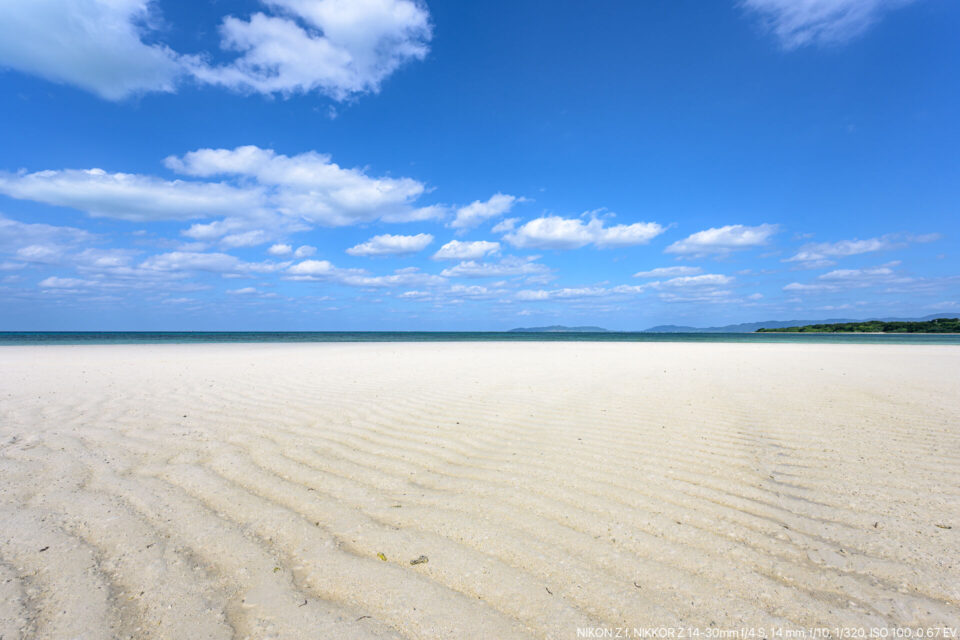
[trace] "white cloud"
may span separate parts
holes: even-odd
[[[880,237],[864,239],[842,240],[837,242],[813,243],[805,245],[793,256],[783,261],[788,262],[800,262],[804,268],[816,268],[836,264],[830,259],[878,251],[889,250],[903,247],[912,242],[925,243],[939,239],[939,234],[925,234],[921,235],[901,234],[888,234]]]
[[[359,275],[349,275],[341,279],[342,283],[354,286],[375,288],[401,286],[434,286],[446,283],[446,279],[440,276],[424,273],[415,267],[396,270],[392,275],[377,276]]]
[[[198,271],[231,274],[266,273],[276,271],[285,267],[287,263],[259,262],[260,263],[245,262],[230,254],[211,252],[212,253],[175,251],[150,256],[140,264],[140,269],[163,272],[179,272]]]
[[[553,299],[571,299],[600,297],[610,295],[615,290],[602,287],[582,287],[578,288],[565,288],[550,290],[521,290],[516,293],[516,299],[523,301],[541,301]]]
[[[665,252],[670,253],[699,255],[714,254],[724,254],[734,250],[763,246],[767,244],[770,237],[778,231],[777,225],[767,224],[762,224],[757,226],[731,225],[699,231],[687,237],[668,246]]]
[[[231,295],[250,295],[257,294],[258,290],[253,287],[245,287],[241,288],[228,290],[227,289],[226,294]]]
[[[5,217],[0,213],[0,252],[6,252],[13,253],[27,246],[46,247],[56,251],[61,250],[63,246],[88,243],[94,240],[95,236],[87,231],[78,228],[37,223],[25,223]]]
[[[415,209],[411,203],[425,192],[424,184],[409,178],[373,178],[360,169],[345,169],[332,162],[328,155],[311,152],[288,156],[254,146],[244,146],[233,149],[202,149],[187,153],[182,157],[169,156],[164,163],[174,171],[194,177],[228,176],[256,180],[266,191],[270,207],[277,212],[325,226],[343,226],[380,219],[393,222],[422,219],[443,214],[435,208]]]
[[[499,252],[500,246],[499,242],[483,241],[463,241],[453,240],[443,245],[433,256],[433,259],[442,260],[475,260]]]
[[[197,66],[192,70],[200,80],[239,90],[249,90],[265,93],[303,93],[318,90],[340,101],[360,93],[378,91],[383,80],[406,62],[425,58],[432,33],[428,11],[421,2],[409,0],[264,0],[279,16],[257,12],[247,20],[227,16],[221,26],[222,48],[241,54],[235,61],[221,67]]]
[[[224,216],[215,220],[195,223],[181,232],[184,236],[206,243],[218,243],[224,249],[253,246],[276,241],[292,233],[310,229],[312,225],[341,226],[373,221],[398,222],[442,217],[447,211],[439,206],[416,207],[413,202],[425,192],[424,184],[409,178],[371,177],[364,170],[342,168],[320,153],[309,152],[290,157],[251,145],[234,149],[202,149],[164,160],[168,167],[194,179],[167,180],[148,175],[111,173],[98,169],[0,173],[0,195],[82,210],[93,216],[135,221],[183,220]]]
[[[118,100],[133,94],[149,91],[173,91],[179,78],[185,73],[184,64],[189,61],[162,44],[146,44],[142,39],[152,28],[151,0],[27,0],[0,2],[0,66],[39,76],[54,82],[71,84],[110,100]]]
[[[527,248],[572,249],[592,244],[599,248],[611,248],[645,244],[665,230],[662,226],[656,223],[641,222],[627,225],[605,226],[602,220],[595,218],[586,221],[582,218],[569,219],[556,216],[547,216],[532,220],[504,236],[504,240],[516,247]]]
[[[11,197],[82,210],[96,217],[108,217],[132,221],[181,220],[227,214],[240,210],[259,207],[262,202],[262,192],[254,188],[240,188],[214,182],[200,183],[177,180],[167,181],[154,177],[121,173],[108,173],[100,169],[84,170],[55,170],[14,174],[0,172],[0,193]]]
[[[520,218],[508,218],[501,221],[492,227],[492,232],[497,233],[506,233],[512,231],[520,220]]]
[[[831,281],[852,281],[850,280],[861,281],[867,279],[874,279],[878,276],[883,277],[889,276],[893,274],[893,270],[887,267],[875,267],[877,268],[855,269],[842,269],[836,270],[820,275],[817,279]]]
[[[945,311],[960,310],[960,301],[944,301],[942,302],[934,303],[927,306],[927,308],[935,310],[941,310]]]
[[[521,275],[533,275],[549,273],[549,269],[545,265],[535,262],[538,256],[522,257],[507,256],[498,262],[488,262],[466,261],[442,271],[441,275],[447,277],[466,277],[470,278],[489,277],[501,277]]]
[[[455,218],[450,224],[452,228],[464,230],[475,227],[490,219],[501,216],[511,210],[514,204],[523,200],[511,195],[497,193],[486,201],[476,201],[457,210]]]
[[[696,275],[702,271],[700,267],[682,266],[676,266],[672,267],[665,267],[657,268],[647,271],[636,272],[632,277],[643,278],[657,278]]]
[[[228,234],[220,239],[220,244],[227,248],[236,248],[257,246],[269,242],[271,238],[271,234],[264,230],[260,229],[252,230],[238,233]]]
[[[220,28],[222,50],[239,54],[236,58],[216,67],[204,62],[208,55],[183,55],[156,41],[158,34],[154,26],[161,22],[153,0],[34,0],[0,2],[0,65],[55,81],[70,84],[114,101],[148,91],[174,91],[181,80],[189,76],[200,82],[224,86],[234,90],[286,94],[319,91],[341,101],[365,92],[377,92],[383,80],[407,61],[424,59],[432,33],[428,10],[419,0],[261,0],[270,13],[258,12],[245,19],[225,15]]]
[[[305,260],[287,268],[290,278],[296,280],[319,281],[329,281],[356,287],[375,288],[401,286],[431,286],[446,283],[446,278],[421,272],[415,267],[396,270],[393,274],[381,276],[372,276],[362,269],[350,269],[338,268],[328,261],[324,260]]]
[[[347,249],[346,253],[353,256],[374,256],[411,254],[421,251],[433,241],[433,235],[422,233],[415,235],[393,235],[387,234],[375,236],[365,242]]]
[[[87,287],[95,283],[87,280],[72,278],[57,277],[51,276],[39,282],[38,285],[43,288],[64,289],[73,289]]]
[[[891,267],[899,264],[895,262],[883,266],[859,269],[838,269],[820,275],[814,283],[803,283],[793,282],[783,287],[783,291],[810,292],[836,292],[879,285],[901,285],[916,282],[913,278],[897,274]]]
[[[311,246],[307,245],[302,245],[295,250],[293,254],[295,258],[300,259],[308,257],[314,255],[317,251],[316,247]]]
[[[296,276],[301,276],[321,279],[328,278],[332,278],[351,271],[355,273],[363,273],[362,270],[344,270],[336,268],[333,264],[326,260],[304,260],[302,262],[289,266],[287,272]]]
[[[688,287],[709,287],[729,284],[733,281],[732,277],[726,275],[716,274],[703,274],[701,275],[676,277],[661,283],[652,283],[656,286],[677,287],[677,288]]]
[[[883,13],[907,4],[913,0],[741,0],[741,5],[759,16],[764,26],[776,36],[785,49],[792,49],[811,44],[828,44],[844,42],[858,36],[879,19]]]
[[[685,291],[677,293],[675,292],[660,292],[657,297],[663,301],[669,303],[709,303],[713,304],[726,303],[742,303],[743,299],[735,297],[731,291],[723,289],[702,289],[689,292]]]
[[[287,244],[281,244],[277,243],[268,248],[267,253],[274,256],[285,256],[291,254],[293,250],[291,245]]]
[[[730,291],[721,291],[717,288],[734,282],[732,277],[719,274],[703,274],[694,276],[680,276],[664,281],[655,281],[637,285],[626,285],[561,288],[549,290],[520,290],[515,296],[518,300],[529,301],[537,301],[628,296],[641,294],[650,291],[659,291],[659,298],[669,302],[704,300],[713,300],[729,297]]]
[[[487,298],[501,292],[481,285],[466,285],[454,284],[449,287],[447,293],[454,296],[477,299]]]

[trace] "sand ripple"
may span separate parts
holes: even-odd
[[[578,638],[578,629],[690,626],[704,629],[927,626],[960,624],[960,348],[874,345],[463,343],[459,344],[388,344],[6,347],[0,355],[0,638]]]

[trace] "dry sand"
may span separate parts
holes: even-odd
[[[622,627],[778,628],[960,625],[960,347],[879,345],[528,343],[393,344],[4,347],[0,358],[0,638],[18,638],[578,638]]]

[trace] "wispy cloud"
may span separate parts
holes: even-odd
[[[738,250],[764,246],[768,244],[769,240],[778,230],[778,226],[773,224],[763,224],[755,226],[734,225],[712,228],[694,233],[684,239],[675,242],[666,248],[665,252],[693,256],[715,254],[725,254]]]
[[[783,262],[796,262],[805,268],[818,268],[835,264],[833,259],[873,252],[889,250],[903,247],[910,243],[923,243],[935,241],[940,238],[939,234],[931,234],[915,235],[914,234],[889,234],[875,238],[844,240],[835,242],[813,243],[805,245],[794,255]]]
[[[457,210],[454,220],[450,222],[450,227],[463,231],[478,226],[488,220],[499,217],[509,212],[516,203],[525,201],[525,199],[497,192],[486,201],[475,201]]]
[[[699,274],[702,270],[700,267],[684,266],[675,266],[671,267],[662,267],[635,273],[633,277],[640,278],[658,278],[682,276],[687,276]]]
[[[441,275],[448,277],[482,278],[489,277],[505,277],[523,275],[540,275],[548,273],[549,269],[543,264],[536,262],[538,256],[519,257],[509,256],[497,262],[487,262],[465,261],[442,271]]]
[[[813,282],[806,283],[794,282],[783,287],[783,291],[794,292],[820,293],[825,292],[838,292],[856,288],[861,288],[882,285],[906,284],[914,282],[913,278],[899,274],[892,268],[898,263],[883,266],[858,269],[838,269],[822,274]]]
[[[353,256],[368,256],[405,255],[419,252],[433,242],[434,236],[424,233],[413,235],[396,235],[386,234],[375,236],[365,242],[347,249],[346,253]]]
[[[833,44],[847,41],[860,35],[885,13],[909,3],[913,0],[741,0],[740,5],[760,19],[763,26],[777,37],[781,45],[788,50],[811,44]]]
[[[499,252],[500,246],[499,242],[483,241],[464,241],[452,240],[441,247],[432,257],[437,260],[475,260]]]

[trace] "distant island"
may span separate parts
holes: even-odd
[[[756,332],[838,333],[960,333],[960,318],[940,318],[927,321],[872,321],[806,325],[802,326],[771,328],[758,328]]]
[[[560,325],[554,325],[552,326],[539,327],[519,328],[512,329],[508,332],[515,333],[605,333],[609,330],[600,327],[592,326],[580,326],[572,327]]]

